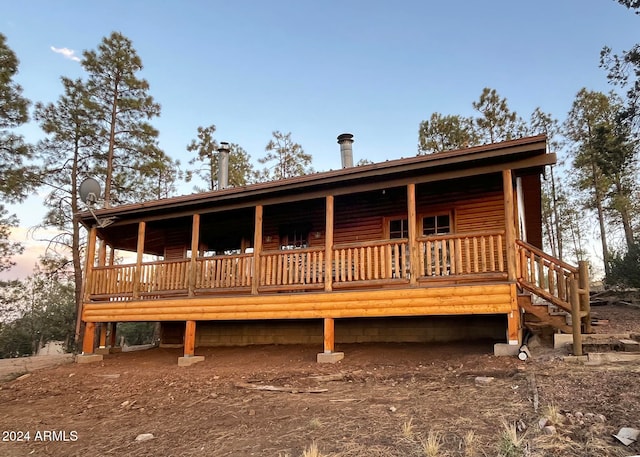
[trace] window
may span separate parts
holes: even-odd
[[[408,219],[391,219],[389,222],[389,238],[391,239],[408,238]]]
[[[308,247],[308,230],[304,229],[296,228],[292,228],[285,232],[280,235],[280,249],[283,250],[299,249]]]
[[[449,214],[440,214],[436,215],[432,215],[423,217],[422,222],[422,231],[423,236],[437,235],[451,233],[451,218]]]

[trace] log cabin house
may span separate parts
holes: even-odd
[[[161,344],[184,346],[184,356],[178,360],[183,366],[202,359],[195,355],[196,346],[275,343],[323,343],[318,361],[335,361],[343,355],[335,351],[335,343],[378,341],[448,341],[471,338],[491,338],[518,352],[526,322],[540,321],[564,332],[573,332],[575,341],[589,325],[588,278],[586,266],[573,267],[542,251],[541,180],[545,166],[556,163],[555,154],[547,152],[546,137],[538,136],[355,167],[351,158],[352,134],[340,135],[343,169],[242,187],[226,188],[224,170],[219,190],[81,213],[80,219],[89,232],[81,319],[85,326],[82,353],[89,358],[115,344],[115,326],[117,322],[158,321],[162,324]],[[572,315],[572,327],[564,317],[534,304],[540,300]],[[133,261],[117,263],[121,250],[136,253]]]

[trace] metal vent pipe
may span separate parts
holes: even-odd
[[[354,135],[349,133],[343,133],[337,137],[337,141],[340,146],[341,158],[342,164],[342,168],[348,168],[353,167],[353,154],[352,145],[354,141],[353,138]]]
[[[229,182],[229,156],[230,150],[228,142],[221,142],[217,152],[219,153],[218,160],[218,189],[224,189],[229,187],[228,180]]]

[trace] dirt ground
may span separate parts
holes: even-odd
[[[490,343],[478,342],[453,345],[398,344],[359,344],[338,346],[346,358],[333,366],[315,364],[316,346],[265,346],[200,349],[196,353],[207,356],[205,361],[188,368],[177,367],[178,349],[159,349],[106,356],[102,363],[86,365],[71,364],[34,372],[29,377],[0,383],[0,456],[259,456],[291,457],[308,456],[586,456],[629,456],[640,454],[640,443],[625,446],[612,437],[622,427],[640,428],[640,363],[587,366],[561,361],[565,352],[543,347],[533,349],[533,357],[525,362],[509,357],[493,357]],[[640,308],[607,305],[594,308],[594,315],[610,322],[595,328],[600,333],[640,332]],[[154,434],[149,441],[135,441],[139,434]],[[542,431],[540,421],[546,420],[552,427]],[[269,385],[280,390],[256,390]]]

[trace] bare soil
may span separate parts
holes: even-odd
[[[257,456],[311,456],[310,447],[317,445],[318,455],[338,457],[355,456],[628,456],[640,454],[640,443],[625,446],[612,437],[622,427],[640,428],[640,363],[588,366],[562,361],[565,352],[544,347],[532,348],[533,357],[525,362],[509,357],[493,357],[491,343],[475,342],[455,345],[395,344],[339,345],[346,359],[334,365],[318,365],[315,361],[317,346],[260,346],[237,348],[201,348],[196,353],[207,356],[204,362],[183,369],[176,366],[180,350],[157,349],[106,356],[102,363],[86,365],[71,364],[34,372],[28,377],[0,383],[0,456]],[[640,308],[609,305],[594,308],[594,315],[610,322],[594,329],[601,333],[640,332]],[[554,434],[546,434],[538,424],[543,418],[556,428]],[[151,433],[154,439],[137,443],[137,435]],[[258,390],[250,387],[274,386],[278,391]],[[507,440],[505,432],[510,427],[517,435]]]

